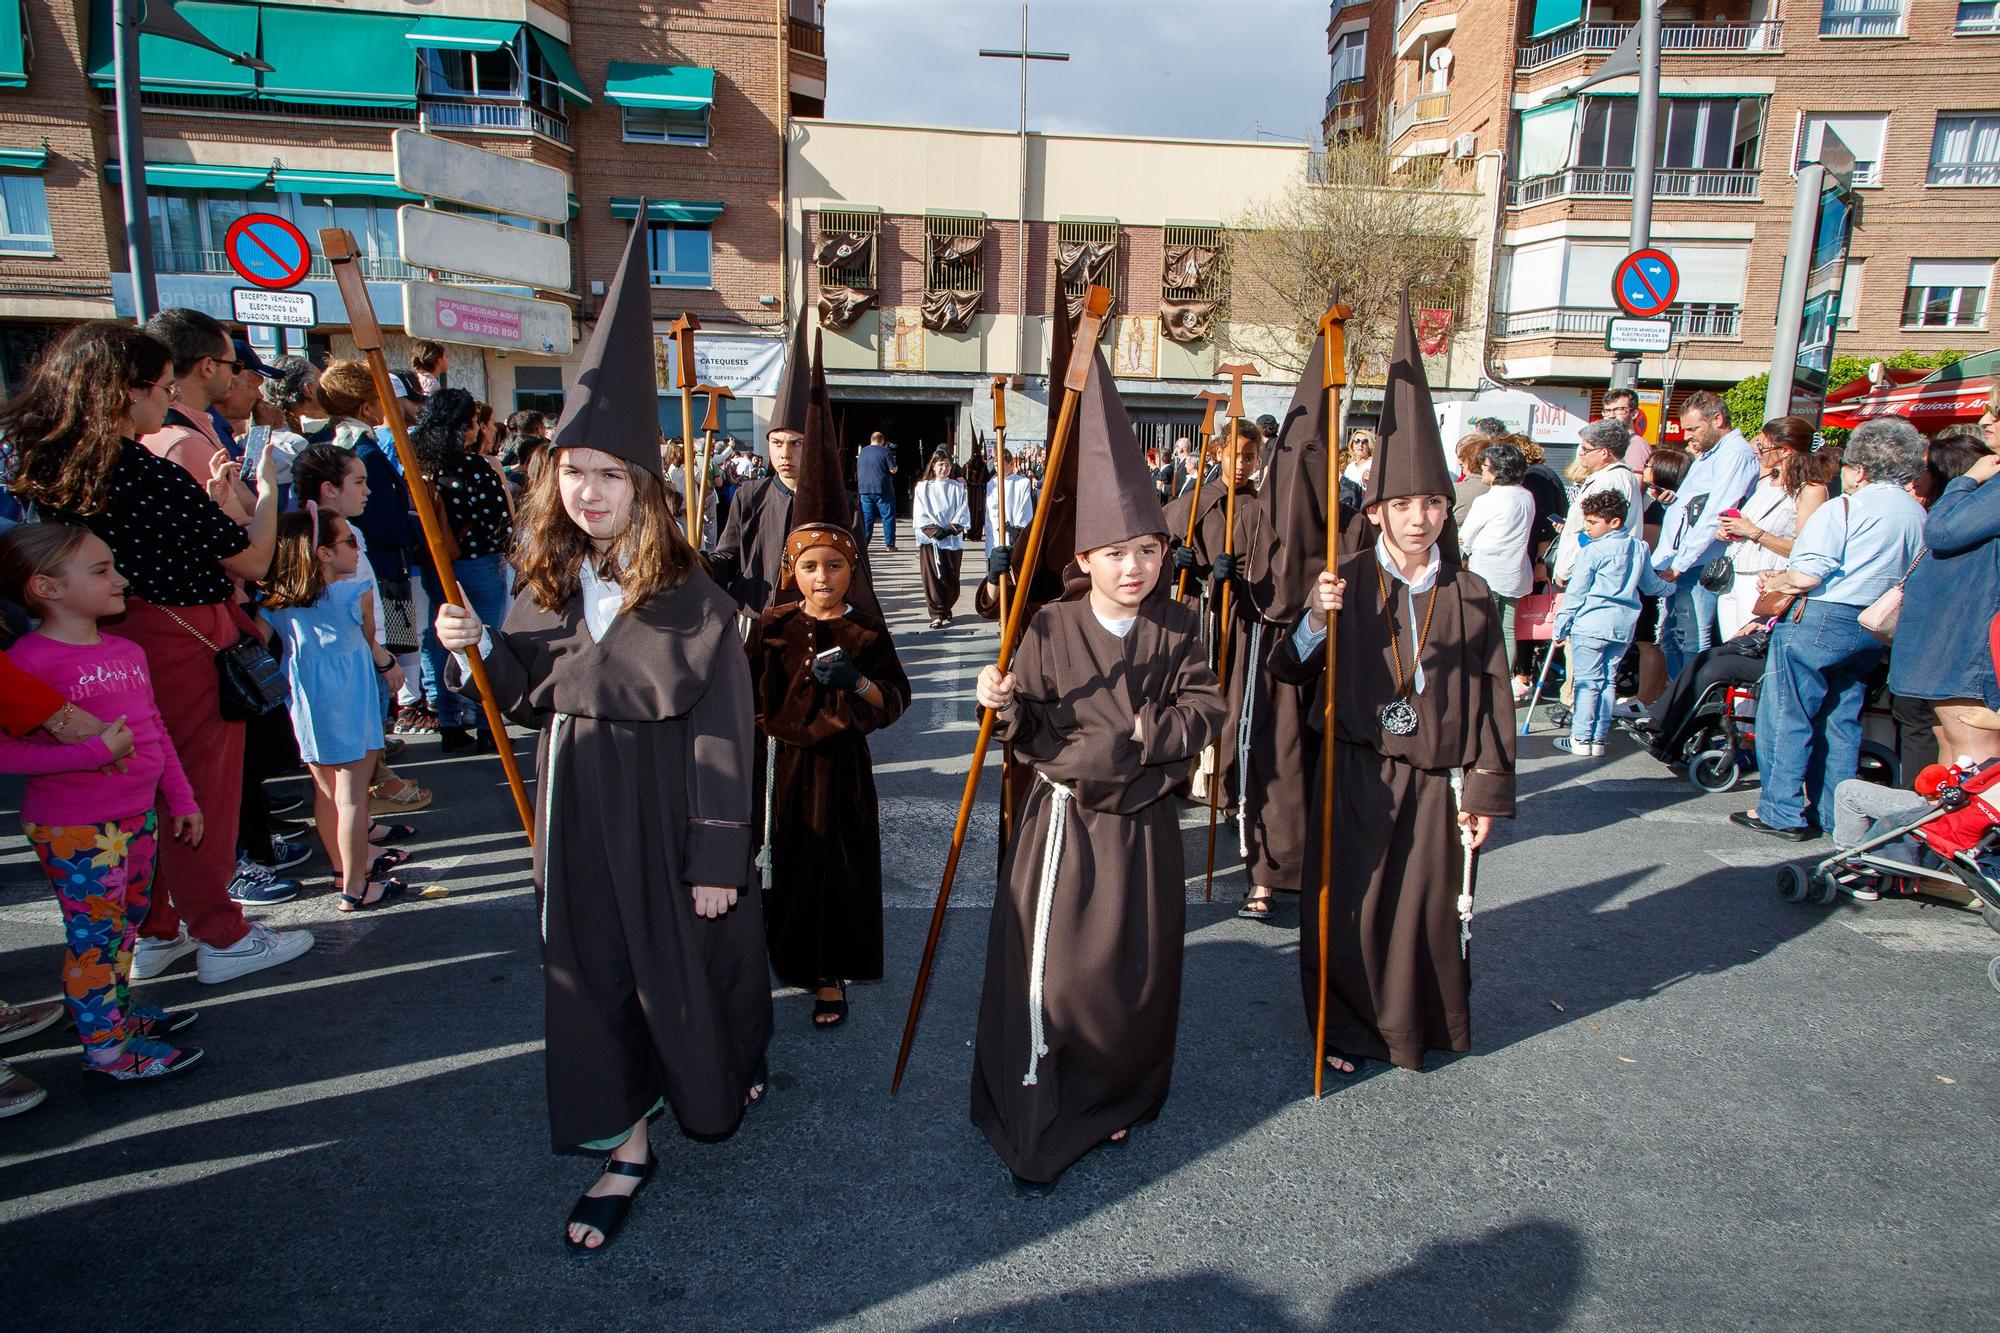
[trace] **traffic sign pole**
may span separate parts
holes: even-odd
[[[1629,248],[1636,252],[1650,247],[1660,102],[1662,19],[1662,0],[1641,0],[1638,29],[1639,85],[1636,111],[1632,219],[1629,234]],[[1610,379],[1611,388],[1634,389],[1638,381],[1639,357],[1632,353],[1618,353],[1614,359]]]

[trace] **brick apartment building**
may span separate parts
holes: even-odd
[[[398,258],[395,208],[413,200],[393,185],[390,134],[417,128],[562,169],[571,181],[571,222],[573,290],[553,294],[577,311],[580,343],[618,260],[638,197],[648,197],[658,319],[692,310],[717,337],[780,340],[785,298],[783,219],[785,125],[792,114],[820,114],[827,84],[818,0],[436,0],[432,3],[208,0],[182,5],[182,14],[223,47],[257,54],[276,70],[257,74],[183,44],[141,38],[146,173],[160,301],[228,315],[232,276],[220,249],[229,221],[247,211],[278,211],[312,235],[323,225],[348,225],[360,242],[377,312],[386,329],[401,325],[401,279],[423,276]],[[107,0],[0,0],[0,360],[0,372],[12,383],[51,333],[78,319],[131,315],[111,99],[111,11]],[[557,405],[574,372],[570,362],[455,347],[453,379],[502,409]],[[321,261],[308,281],[323,319],[310,344],[346,351],[345,311]],[[748,394],[732,407],[730,429],[749,435],[758,404]],[[679,398],[662,395],[662,422],[678,428]]]
[[[1827,125],[1855,151],[1861,212],[1838,314],[1836,351],[1864,356],[1996,346],[1987,309],[2000,242],[2000,9],[1985,0],[1691,0],[1664,6],[1661,126],[1652,238],[1675,256],[1683,275],[1673,355],[1643,360],[1640,387],[1656,390],[1671,373],[1677,399],[1693,388],[1726,386],[1768,367],[1797,163],[1815,160]],[[1600,66],[1639,18],[1639,0],[1333,0],[1327,34],[1332,68],[1324,125],[1327,136],[1382,125],[1398,155],[1441,159],[1447,179],[1472,177],[1482,159],[1504,160],[1485,354],[1490,376],[1594,411],[1610,369],[1603,343],[1613,266],[1628,248],[1637,77],[1615,80],[1570,97],[1569,89]]]
[[[1309,155],[1301,145],[1031,133],[1026,140],[1029,203],[1023,245],[1019,188],[1022,141],[1015,132],[801,120],[792,130],[789,204],[796,301],[818,314],[839,422],[849,444],[880,428],[903,448],[911,464],[947,440],[964,456],[975,431],[992,439],[992,377],[1022,376],[1007,392],[1010,446],[1045,441],[1049,344],[1061,285],[1078,300],[1092,280],[1111,287],[1115,295],[1102,346],[1135,426],[1149,445],[1194,432],[1202,414],[1192,395],[1215,384],[1216,362],[1242,358],[1218,336],[1238,320],[1268,329],[1273,315],[1226,289],[1226,223],[1251,202],[1272,198],[1304,180]],[[1283,412],[1295,377],[1264,363],[1261,377],[1245,381],[1248,413]]]

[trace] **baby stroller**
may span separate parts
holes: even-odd
[[[1930,765],[1919,776],[1914,789],[1924,803],[1921,808],[1880,821],[1876,830],[1861,842],[1821,860],[1808,871],[1794,864],[1780,867],[1777,888],[1785,900],[1831,904],[1843,893],[1865,899],[1927,895],[1947,885],[1972,893],[1987,923],[2000,931],[2000,884],[1994,879],[1994,866],[2000,863],[2000,759],[1987,759],[1969,767]],[[2000,987],[2000,959],[1991,973]]]

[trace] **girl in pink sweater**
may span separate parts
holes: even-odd
[[[155,804],[162,791],[176,838],[198,846],[204,822],[155,704],[145,656],[136,644],[99,632],[97,620],[124,612],[126,580],[116,571],[109,547],[85,527],[37,522],[0,535],[0,592],[39,615],[41,625],[8,649],[14,664],[50,685],[72,705],[115,720],[100,736],[78,745],[0,736],[0,770],[30,775],[21,811],[28,837],[55,889],[65,922],[64,997],[84,1047],[86,1079],[119,1082],[163,1077],[191,1067],[203,1054],[199,1048],[174,1046],[163,1038],[193,1023],[197,1013],[131,1004],[128,986],[133,943],[150,905],[158,825]]]

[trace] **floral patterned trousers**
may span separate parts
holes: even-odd
[[[150,907],[156,852],[157,814],[149,813],[95,825],[50,826],[27,823],[26,833],[57,894],[65,925],[66,951],[63,967],[63,996],[91,1065],[110,1066],[122,1061],[132,1013],[128,985],[134,941]]]

